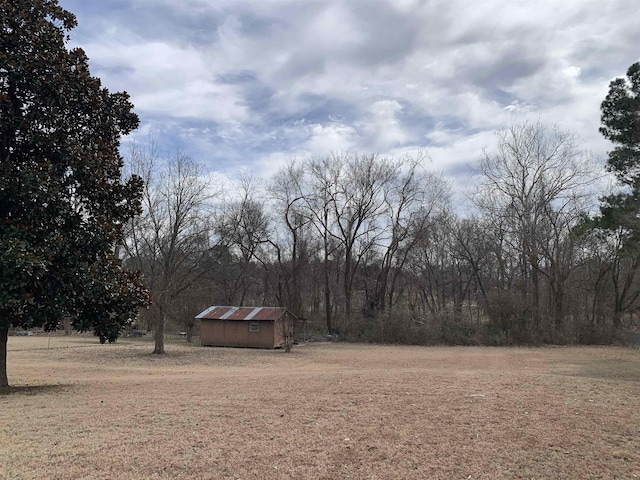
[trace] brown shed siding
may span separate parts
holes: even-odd
[[[223,307],[213,306],[195,317],[201,320],[200,331],[201,346],[219,346],[265,348],[274,348],[280,346],[284,343],[281,326],[283,318],[293,317],[286,309],[275,307]],[[251,324],[258,324],[258,332],[251,331]]]
[[[201,345],[212,346],[246,347],[269,348],[273,348],[280,345],[274,341],[274,321],[265,321],[255,322],[259,324],[259,332],[250,332],[250,324],[254,322],[226,320],[220,320],[202,319],[200,329]]]

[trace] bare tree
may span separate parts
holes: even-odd
[[[471,270],[479,293],[484,304],[488,301],[486,284],[487,278],[492,278],[491,265],[491,250],[487,227],[480,219],[472,217],[458,220],[452,227],[452,236],[455,241],[452,247],[453,255],[467,263]]]
[[[442,179],[423,170],[424,154],[398,161],[373,155],[337,155],[308,159],[301,164],[293,162],[276,175],[269,190],[283,216],[288,240],[274,243],[275,251],[284,276],[285,266],[289,266],[286,288],[294,288],[286,294],[297,305],[295,298],[300,292],[299,273],[310,257],[309,247],[316,244],[310,234],[314,233],[320,247],[320,263],[322,267],[324,307],[327,329],[333,333],[337,326],[334,320],[336,301],[343,305],[344,317],[348,321],[353,312],[354,289],[362,266],[379,258],[380,267],[375,276],[373,289],[365,288],[376,300],[370,301],[372,308],[383,310],[397,299],[398,280],[409,251],[433,219],[434,212],[446,203],[447,185]],[[283,245],[290,249],[289,254],[283,256]]]
[[[499,223],[505,230],[504,239],[518,255],[519,285],[525,308],[531,321],[529,328],[539,332],[541,327],[541,315],[543,295],[543,280],[549,285],[554,309],[555,328],[560,328],[562,322],[565,296],[564,285],[568,274],[573,266],[572,257],[575,248],[574,239],[570,234],[573,227],[578,223],[588,201],[592,198],[590,188],[595,178],[594,168],[589,155],[579,149],[575,135],[555,127],[550,129],[539,123],[526,122],[512,125],[507,131],[498,132],[498,145],[495,152],[484,151],[480,164],[481,186],[474,199],[479,209],[490,217],[503,219]]]
[[[259,282],[253,271],[253,262],[266,263],[264,250],[270,239],[270,220],[264,208],[264,199],[260,197],[263,190],[261,183],[250,175],[245,173],[240,175],[232,184],[232,189],[214,215],[213,224],[214,231],[222,244],[226,246],[239,260],[239,269],[232,284],[232,288],[228,293],[228,301],[237,300],[238,305],[243,305],[250,288],[255,284]]]
[[[303,210],[304,200],[301,188],[304,176],[304,168],[294,162],[290,163],[274,175],[268,191],[275,202],[275,209],[278,213],[285,229],[280,236],[273,237],[270,241],[275,250],[277,266],[278,268],[276,294],[281,306],[286,307],[297,316],[303,316],[304,311],[303,300],[304,271],[309,269],[309,261],[311,241],[310,220]]]
[[[142,270],[153,300],[153,313],[152,318],[155,344],[153,353],[164,354],[164,333],[167,322],[177,299],[199,279],[203,273],[200,262],[211,248],[207,216],[207,201],[211,196],[209,180],[202,166],[181,152],[176,152],[172,157],[163,158],[156,142],[152,140],[146,148],[135,144],[130,150],[129,165],[132,172],[142,177],[145,182],[142,214],[131,222],[126,247],[129,260]]]
[[[422,165],[426,157],[422,152],[414,158],[408,157],[395,163],[394,173],[383,187],[385,207],[380,220],[382,230],[376,249],[381,255],[379,271],[376,279],[376,283],[370,303],[374,309],[382,311],[393,306],[398,280],[413,249],[427,234],[437,216],[447,205],[449,184],[442,177],[425,171]]]
[[[320,238],[322,247],[323,293],[326,326],[329,333],[333,333],[335,329],[333,314],[332,292],[330,279],[331,271],[331,258],[337,249],[331,233],[333,218],[332,200],[337,180],[340,174],[341,163],[338,157],[326,157],[322,159],[308,159],[304,164],[306,176],[302,178],[296,178],[297,190],[304,203],[304,214],[308,219]]]
[[[613,327],[617,329],[623,327],[623,314],[631,314],[639,312],[640,287],[637,274],[640,269],[640,253],[635,242],[628,242],[629,230],[619,226],[616,230],[610,229],[595,229],[589,232],[590,243],[587,252],[587,259],[591,267],[595,272],[595,279],[592,285],[593,291],[593,299],[592,316],[594,323],[603,326],[610,319]]]
[[[439,316],[448,306],[452,299],[451,291],[452,281],[450,274],[451,264],[451,257],[448,245],[453,242],[450,237],[452,220],[450,211],[442,211],[434,220],[433,225],[420,236],[414,248],[409,255],[407,266],[413,277],[413,288],[417,289],[421,302],[422,314],[433,318]]]
[[[344,249],[344,280],[345,314],[348,319],[352,313],[352,301],[354,281],[358,269],[362,260],[368,252],[376,246],[384,232],[379,218],[388,211],[389,205],[386,198],[387,188],[398,172],[400,165],[385,158],[370,155],[350,157],[346,159],[346,168],[343,176],[337,184],[332,199],[336,223],[333,234]]]
[[[283,348],[286,353],[290,353],[293,347],[294,343],[295,326],[297,321],[296,317],[287,311],[280,319],[276,324],[275,322],[276,334],[280,336],[282,340],[282,344]]]

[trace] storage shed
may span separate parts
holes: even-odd
[[[223,306],[212,306],[198,314],[195,318],[200,320],[200,337],[202,346],[217,346],[267,348],[276,348],[284,345],[286,335],[292,340],[297,321],[296,317],[285,308],[277,307],[245,307]]]

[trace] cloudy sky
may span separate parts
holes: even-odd
[[[181,149],[216,171],[230,173],[245,168],[267,177],[290,158],[325,155],[331,152],[378,153],[399,156],[421,149],[431,155],[430,169],[441,171],[460,185],[485,146],[492,147],[495,131],[526,117],[577,132],[586,148],[603,160],[610,147],[598,133],[600,103],[606,94],[609,81],[640,59],[640,3],[632,0],[250,0],[60,0],[61,5],[76,14],[80,25],[72,32],[72,45],[83,46],[90,58],[91,69],[111,91],[128,90],[143,122],[137,136],[154,135],[167,150]]]

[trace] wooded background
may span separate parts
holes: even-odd
[[[288,307],[295,315],[306,318],[312,331],[350,340],[423,344],[601,343],[614,341],[621,331],[636,326],[639,286],[636,276],[640,260],[631,226],[605,224],[597,213],[604,169],[583,150],[573,133],[539,123],[523,122],[497,133],[497,149],[481,152],[478,167],[469,177],[476,185],[469,194],[469,207],[453,206],[451,186],[443,176],[426,170],[427,154],[403,158],[358,154],[338,154],[292,161],[265,183],[247,174],[230,179],[209,176],[195,160],[178,152],[165,157],[155,140],[129,149],[128,168],[145,179],[144,213],[131,222],[124,253],[127,265],[143,271],[154,305],[142,313],[141,326],[163,333],[165,326],[191,332],[195,326],[193,316],[209,305],[271,305]]]

